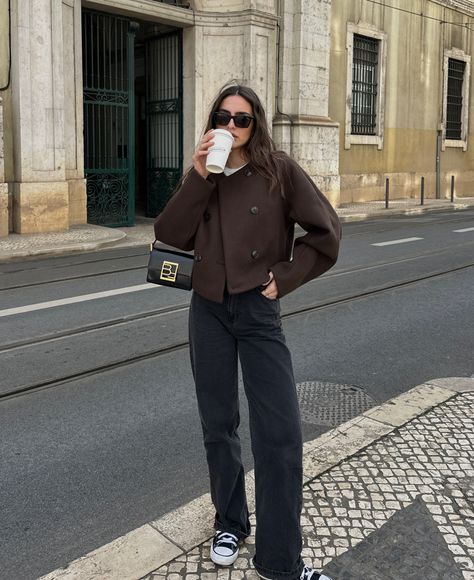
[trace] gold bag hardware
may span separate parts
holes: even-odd
[[[160,276],[160,280],[163,280],[175,283],[179,267],[179,263],[175,262],[164,261],[161,270]]]

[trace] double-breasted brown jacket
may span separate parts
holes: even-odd
[[[185,250],[194,250],[193,289],[203,297],[216,302],[222,302],[225,286],[231,294],[247,291],[266,283],[272,270],[281,297],[328,270],[337,260],[341,229],[339,220],[331,205],[309,177],[292,158],[286,157],[278,162],[285,163],[282,190],[270,189],[270,182],[248,164],[230,176],[211,174],[206,180],[192,169],[177,192],[172,197],[155,222],[155,237],[163,243]],[[298,224],[308,233],[294,240],[294,223]]]

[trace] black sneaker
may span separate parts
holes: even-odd
[[[312,568],[305,566],[298,580],[331,580],[331,578],[324,574],[319,573],[312,569]]]
[[[210,552],[211,560],[216,564],[223,566],[229,566],[233,564],[239,555],[238,538],[233,533],[217,531],[212,541]]]
[[[319,573],[309,567],[305,566],[300,576],[293,580],[332,580],[331,578],[324,574]],[[257,571],[257,575],[264,580],[273,580],[268,577],[263,575]]]

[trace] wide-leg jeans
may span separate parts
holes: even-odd
[[[210,301],[194,292],[191,301],[189,325],[191,360],[210,476],[211,496],[216,510],[215,529],[231,532],[243,539],[250,534],[249,514],[247,505],[239,436],[238,359],[241,365],[244,385],[249,407],[251,442],[255,466],[256,516],[256,548],[254,562],[257,571],[274,580],[298,579],[302,570],[300,517],[302,506],[302,440],[300,416],[290,353],[286,345],[281,323],[279,301],[265,298],[258,288],[241,294],[231,295],[226,292],[223,304]]]

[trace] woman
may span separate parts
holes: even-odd
[[[249,406],[251,439],[255,465],[256,501],[256,550],[253,562],[259,577],[274,580],[330,580],[303,564],[301,556],[302,541],[299,521],[302,507],[302,438],[299,411],[291,360],[281,327],[279,298],[329,269],[336,262],[340,236],[340,224],[332,207],[303,170],[283,152],[276,152],[269,133],[262,104],[253,90],[240,84],[223,88],[212,106],[205,133],[192,158],[193,166],[155,223],[156,238],[163,242],[185,250],[194,250],[193,293],[191,301],[189,323],[191,360],[210,476],[211,496],[216,510],[215,523],[216,533],[211,546],[211,558],[218,565],[230,565],[237,559],[239,542],[250,534],[249,514],[246,499],[239,441],[238,362],[239,357]],[[206,169],[206,157],[212,144],[212,131],[217,127],[232,132],[234,141],[224,174],[209,174]],[[307,233],[293,242],[294,223],[299,223]]]

